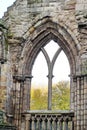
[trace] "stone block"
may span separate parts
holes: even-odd
[[[77,0],[77,5],[78,3],[85,4],[87,3],[87,0]]]
[[[84,10],[85,6],[84,4],[80,4],[80,3],[76,5],[76,11],[80,11]]]

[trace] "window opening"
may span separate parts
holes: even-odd
[[[38,88],[36,94],[39,96],[35,99],[40,100],[38,99],[42,96],[40,95],[41,93],[46,96],[44,97],[44,95],[42,99],[41,101],[43,102],[45,98],[45,102],[46,104],[47,102],[47,98],[48,100],[48,106],[43,107],[42,109],[47,109],[48,107],[48,110],[51,110],[56,108],[51,106],[53,105],[55,106],[53,103],[53,98],[54,98],[53,94],[54,96],[54,91],[57,91],[52,89],[54,88],[52,87],[53,83],[53,76],[54,78],[53,72],[55,72],[54,69],[55,71],[54,67],[55,68],[57,60],[59,59],[59,53],[60,55],[63,54],[65,55],[61,48],[58,44],[51,40],[50,43],[48,43],[45,47],[41,48],[41,51],[38,56],[39,58],[39,55],[42,55],[41,62],[43,61],[45,62],[45,66],[43,63],[41,66],[41,70],[44,70],[44,66],[46,68],[45,73],[46,71],[45,75],[44,79],[43,77],[43,82],[45,77],[46,80],[46,78],[46,74],[48,79],[48,80],[49,81],[45,80],[48,82],[48,91],[49,92],[45,91],[45,94],[42,92],[41,92],[40,88],[39,90]],[[31,95],[34,95],[35,93],[36,92],[31,91],[32,94]],[[34,97],[31,96],[31,100],[32,102],[32,98]],[[37,70],[39,71],[40,66]],[[57,84],[56,87],[57,85],[56,89],[59,89],[57,88],[58,86]],[[58,64],[57,67],[58,69]],[[68,83],[67,81],[66,84]],[[38,80],[40,80],[39,78]],[[43,87],[42,85],[41,87]],[[58,109],[57,107],[56,109]],[[56,49],[53,49],[54,48]],[[37,62],[37,59],[36,60]],[[38,92],[38,95],[37,93]],[[41,111],[41,108],[40,109]]]
[[[42,51],[46,59],[48,68],[48,77],[47,75],[48,79],[48,110],[51,110],[52,108],[52,84],[53,72],[53,68],[56,60],[58,56],[61,51],[61,48],[58,49],[54,55],[52,61],[50,61],[50,59],[45,49],[43,48],[41,48]]]
[[[33,78],[32,79],[31,94],[30,105],[30,109],[33,110],[47,110],[47,107],[48,93],[47,81],[48,83],[47,78],[46,76],[48,72],[47,65],[44,55],[43,56],[42,52],[40,52],[37,57],[34,64],[32,71]]]
[[[54,67],[53,71],[53,75],[56,77],[53,78],[52,93],[52,110],[69,110],[70,108],[70,76],[69,78],[70,70],[69,63],[67,58],[64,52],[62,50],[56,61]]]

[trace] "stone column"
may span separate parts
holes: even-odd
[[[13,76],[14,85],[13,94],[14,100],[13,101],[14,115],[14,122],[18,128],[18,130],[22,129],[21,128],[21,123],[24,123],[20,121],[22,121],[22,114],[25,110],[29,109],[30,105],[30,97],[29,93],[30,93],[31,80],[32,76],[22,75],[15,75],[17,76]]]
[[[31,91],[30,93],[31,89],[31,84],[32,76],[26,76],[26,79],[24,85],[24,92],[23,105],[23,110],[30,110],[30,97]]]
[[[84,103],[83,101],[84,105],[84,120],[83,118],[84,122],[84,130],[86,130],[87,128],[87,76],[85,76],[84,79]]]
[[[80,80],[81,92],[81,114],[80,112],[81,116],[81,130],[84,130],[84,119],[83,121],[84,113],[84,77],[82,77],[80,78],[81,82]]]
[[[76,129],[77,125],[77,80],[75,76],[73,79],[73,83],[74,95],[74,100],[73,98],[74,102],[74,111],[75,115],[74,120],[74,129]]]
[[[74,84],[75,88],[74,91],[75,95],[74,100],[74,106],[75,116],[74,125],[74,129],[79,130],[86,130],[87,126],[87,75],[77,75],[79,76],[75,76],[74,79]]]
[[[73,110],[74,110],[74,106],[75,98],[75,86],[74,82],[76,81],[74,81],[72,76],[70,76],[70,109]]]
[[[15,97],[14,101],[15,99],[13,106],[14,104],[14,111],[15,111],[14,115],[15,123],[18,127],[18,130],[20,130],[21,122],[22,118],[22,114],[21,116],[23,109],[23,91],[24,85],[25,77],[21,75],[15,75],[17,76],[13,76],[14,82],[14,95],[12,96],[16,96]]]
[[[81,130],[81,90],[80,81],[80,77],[77,77],[77,130]]]

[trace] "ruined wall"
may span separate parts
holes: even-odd
[[[69,31],[74,38],[77,37],[78,37],[78,25],[75,18],[75,6],[76,2],[75,0],[71,1],[64,0],[60,1],[59,0],[55,1],[54,0],[48,1],[42,0],[44,1],[39,1],[21,0],[19,1],[17,0],[12,6],[8,8],[8,10],[3,18],[4,21],[6,25],[9,29],[9,44],[10,44],[9,48],[11,56],[12,63],[13,68],[16,68],[13,66],[18,66],[18,61],[19,61],[21,57],[20,57],[22,50],[24,46],[25,41],[26,41],[31,33],[41,24],[41,20],[48,16],[54,21],[62,26]],[[77,45],[78,47],[79,49],[79,45]],[[71,16],[73,17],[70,17]],[[44,23],[44,20],[43,21]]]
[[[7,30],[0,22],[0,109],[3,110],[5,109],[6,97],[6,91],[7,87],[6,89],[7,81],[7,73],[6,58],[6,53],[5,48],[7,47],[6,42],[6,37],[5,36],[7,35],[5,35],[7,31]]]
[[[81,72],[82,74],[86,74],[87,72],[87,67],[86,69],[87,63],[87,1],[85,0],[78,0],[76,6],[76,18],[78,25],[79,39],[78,38],[79,42],[79,43],[81,47],[80,55],[81,59]]]
[[[14,109],[15,115],[15,120],[17,127],[19,124],[19,120],[22,118],[17,115],[19,114],[23,111],[29,108],[29,93],[31,81],[31,77],[25,81],[25,77],[22,77],[23,74],[28,74],[28,76],[31,76],[32,72],[31,71],[35,58],[39,51],[40,47],[45,45],[44,41],[45,42],[49,41],[51,39],[58,41],[58,37],[63,43],[64,44],[60,44],[66,53],[70,63],[71,71],[71,109],[74,110],[75,114],[75,128],[77,128],[77,130],[82,130],[86,128],[86,121],[85,117],[86,113],[86,94],[85,90],[87,90],[86,86],[87,62],[87,8],[87,4],[86,0],[32,0],[17,0],[12,6],[8,8],[8,11],[7,11],[2,19],[8,28],[8,61],[7,63],[8,67],[7,74],[8,72],[7,79],[7,83],[8,95],[11,95],[11,102],[13,102]],[[24,83],[23,94],[21,100],[22,101],[23,99],[23,104],[20,105],[24,109],[20,111],[20,107],[18,103],[20,103],[20,98],[19,94],[21,90],[20,84],[21,85],[23,85],[23,81]],[[8,104],[8,114],[10,110],[11,109],[10,104]],[[14,94],[15,90],[15,84],[16,86],[16,95]],[[46,35],[50,33],[52,34],[47,37],[48,36]],[[14,81],[13,76],[15,76],[15,80]],[[81,110],[82,114],[79,114]],[[16,101],[14,100],[17,99]]]

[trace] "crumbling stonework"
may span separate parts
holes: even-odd
[[[87,117],[86,119],[87,113],[87,1],[85,0],[16,0],[16,1],[12,6],[8,8],[8,11],[7,11],[2,19],[8,29],[8,47],[7,68],[8,66],[7,73],[7,81],[6,79],[7,84],[8,96],[9,97],[7,101],[8,106],[7,111],[8,115],[13,113],[14,119],[13,123],[17,125],[20,130],[21,128],[21,113],[29,109],[30,101],[30,92],[32,76],[32,68],[37,55],[40,51],[41,47],[45,46],[50,40],[53,40],[58,43],[65,53],[69,61],[70,65],[71,91],[71,110],[73,110],[75,114],[74,125],[75,123],[75,130],[86,130],[87,126]]]

